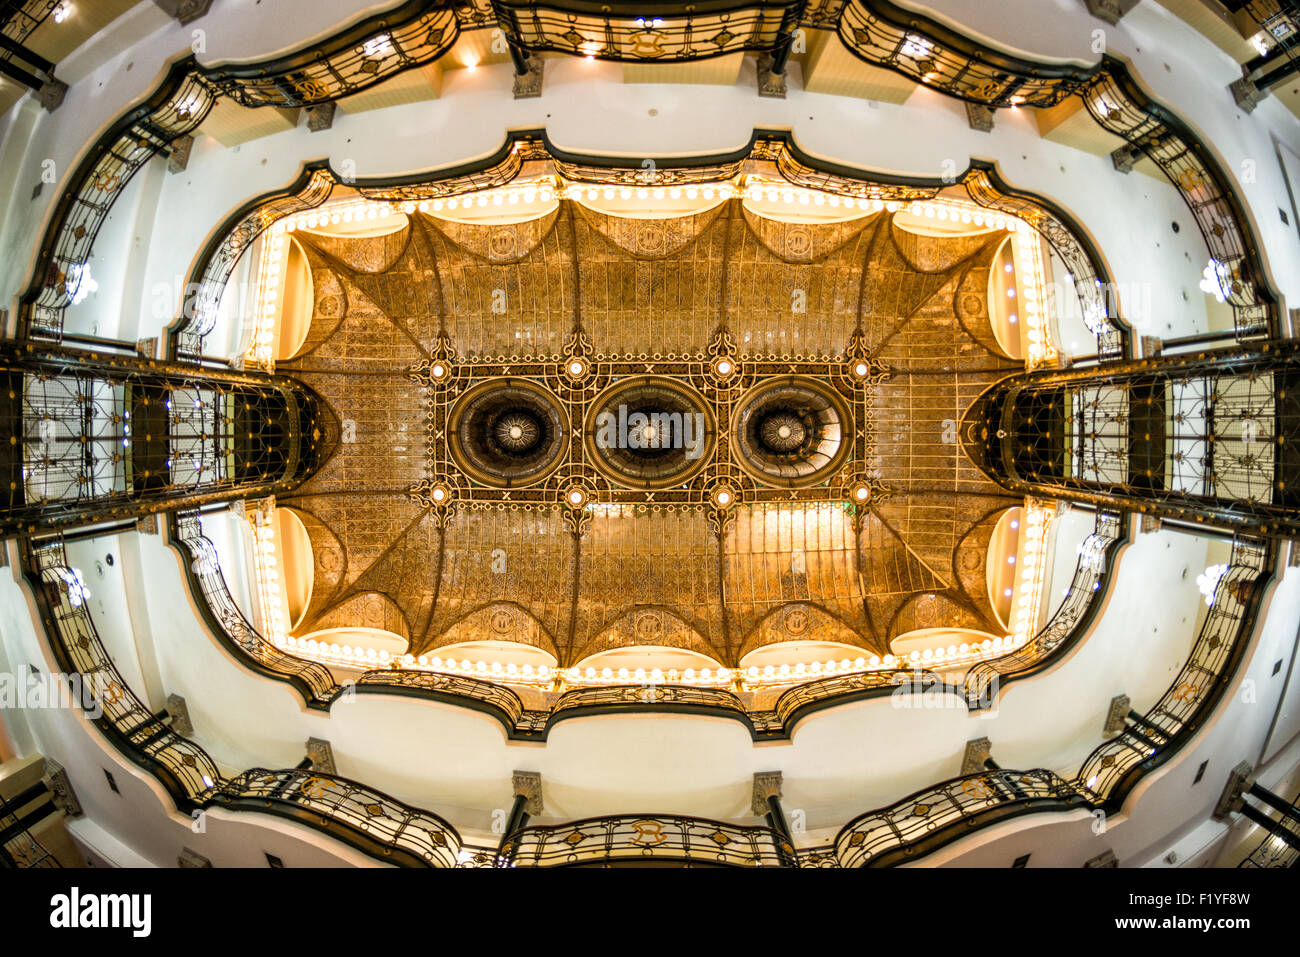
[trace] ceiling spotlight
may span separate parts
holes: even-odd
[[[582,507],[587,502],[587,492],[581,487],[575,486],[566,493],[565,499],[567,504],[574,509]]]
[[[73,12],[73,7],[71,3],[65,2],[60,2],[52,12],[52,18],[55,23],[64,23]]]
[[[586,372],[586,365],[583,359],[576,357],[569,360],[566,365],[566,370],[569,375],[574,378],[581,378]]]
[[[728,508],[734,501],[734,494],[728,487],[719,487],[713,494],[713,501],[716,506],[723,509]]]

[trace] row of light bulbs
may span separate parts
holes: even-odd
[[[269,503],[252,514],[252,523],[254,566],[262,614],[264,636],[277,646],[287,646],[289,625],[278,561],[274,519],[274,505]]]
[[[349,200],[322,209],[305,211],[279,220],[272,228],[272,234],[387,218],[397,212],[440,212],[547,202],[559,197],[575,200],[714,200],[731,199],[742,195],[753,201],[873,211],[908,211],[914,215],[983,228],[1012,231],[1029,231],[1020,219],[991,212],[976,205],[950,200],[908,202],[873,198],[856,198],[750,177],[743,188],[732,182],[664,186],[598,185],[568,183],[558,186],[549,177],[455,197],[410,201]]]
[[[1022,514],[1018,552],[1017,581],[1015,588],[1015,603],[1011,610],[1009,627],[1017,644],[1024,644],[1037,630],[1038,619],[1046,577],[1048,538],[1055,512],[1033,500],[1028,500]]]
[[[275,228],[265,237],[258,271],[256,308],[250,345],[246,358],[250,365],[270,371],[274,370],[274,341],[280,318],[282,277],[287,251],[287,243],[282,229]]]
[[[666,683],[704,687],[729,687],[737,684],[748,690],[818,678],[912,667],[958,667],[1001,655],[1025,643],[1025,635],[1007,635],[931,649],[916,650],[905,656],[874,655],[842,659],[735,669],[720,668],[683,669],[594,667],[561,669],[540,665],[477,661],[432,655],[393,655],[387,651],[307,638],[282,637],[275,642],[287,651],[324,663],[359,669],[398,666],[404,669],[462,675],[521,684],[550,685],[558,678],[571,686],[599,686],[614,683]]]
[[[1030,229],[1020,231],[1017,241],[1017,271],[1022,292],[1020,311],[1024,318],[1024,327],[1027,346],[1026,355],[1028,368],[1033,369],[1056,363],[1058,352],[1051,340],[1050,294],[1047,288],[1047,280],[1040,239]]]

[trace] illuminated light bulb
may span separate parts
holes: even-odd
[[[876,667],[881,664],[881,660],[880,656],[874,654],[866,661],[861,658],[855,659],[854,664],[855,667],[860,669],[864,667],[869,663],[871,667]]]
[[[860,362],[853,368],[856,375],[861,378],[866,377],[869,371],[869,365],[864,362]]]
[[[465,61],[465,67],[467,71],[471,73],[476,71],[478,63],[476,59],[472,58],[467,58]]]
[[[896,657],[892,653],[884,655],[880,662],[887,667],[892,667],[897,661]]]
[[[730,374],[733,370],[733,366],[729,360],[723,359],[718,362],[716,366],[716,370],[719,375],[724,377]]]

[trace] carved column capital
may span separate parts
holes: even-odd
[[[763,816],[769,812],[768,799],[772,797],[782,798],[783,773],[780,771],[756,772],[753,777],[753,785],[751,809],[756,816]]]
[[[306,743],[306,756],[311,759],[313,770],[329,774],[337,774],[337,770],[331,744],[326,740],[313,737],[309,737]]]
[[[991,743],[989,738],[985,736],[967,741],[964,755],[961,774],[966,775],[975,773],[985,770],[985,763],[991,755]]]
[[[542,778],[539,772],[520,771],[516,770],[512,774],[512,787],[514,796],[526,798],[525,812],[531,817],[538,816],[544,812],[544,806],[542,796]]]
[[[1126,725],[1126,719],[1131,708],[1131,699],[1125,695],[1119,695],[1112,699],[1109,706],[1103,732],[1105,736],[1112,737],[1122,732]]]

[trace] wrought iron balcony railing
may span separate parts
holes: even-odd
[[[343,778],[306,769],[268,770],[255,767],[220,783],[213,792],[212,804],[229,809],[273,813],[325,831],[335,836],[345,835],[345,842],[374,857],[412,866],[457,867],[461,841],[452,826],[432,812],[414,808],[378,791]]]
[[[1266,832],[1260,842],[1245,859],[1240,862],[1238,867],[1267,869],[1280,868],[1295,868],[1300,860],[1300,827],[1293,816],[1283,816],[1278,819],[1274,828]]]
[[[24,573],[35,594],[51,649],[64,672],[82,683],[81,699],[98,728],[124,757],[156,776],[180,810],[188,812],[214,806],[273,814],[303,823],[377,858],[415,865],[455,867],[461,847],[460,837],[448,823],[431,812],[411,807],[377,790],[334,775],[300,769],[273,771],[253,769],[227,779],[203,747],[172,729],[161,715],[154,714],[131,690],[100,639],[86,603],[86,591],[78,572],[69,565],[62,539],[22,540]]]
[[[1277,336],[1282,329],[1279,296],[1273,289],[1245,207],[1220,159],[1180,117],[1158,104],[1139,87],[1125,63],[1107,54],[1096,66],[1084,68],[1025,59],[985,46],[929,18],[885,0],[846,0],[835,26],[845,46],[865,62],[892,70],[930,88],[991,109],[1022,106],[1051,107],[1077,95],[1096,123],[1154,162],[1180,193],[1206,241],[1224,298],[1233,307],[1237,339]]]
[[[1083,543],[1069,593],[1047,624],[1024,646],[999,658],[970,666],[960,683],[950,683],[934,671],[918,668],[900,668],[829,677],[798,684],[782,693],[770,709],[755,708],[725,689],[670,685],[630,685],[570,689],[553,698],[545,709],[528,708],[517,693],[504,684],[472,677],[396,667],[365,672],[355,681],[341,686],[325,666],[285,653],[259,634],[232,600],[215,546],[203,534],[198,514],[176,514],[169,519],[172,542],[186,555],[185,578],[206,625],[218,641],[257,674],[294,685],[310,708],[325,710],[347,689],[357,693],[406,695],[479,710],[499,721],[512,740],[545,740],[556,722],[588,715],[616,713],[697,713],[731,718],[744,723],[756,740],[788,739],[798,721],[822,709],[874,697],[920,694],[949,694],[973,710],[991,707],[1001,686],[1038,673],[1070,649],[1087,631],[1105,597],[1116,551],[1127,541],[1125,516],[1100,511],[1094,532]]]
[[[32,355],[13,345],[0,349],[0,372],[8,399],[0,398],[0,468],[7,491],[0,500],[0,532],[50,528],[147,515],[166,507],[195,506],[211,501],[294,488],[316,468],[324,449],[326,422],[313,394],[294,380],[157,363],[135,357],[50,349]]]
[[[701,0],[691,4],[652,2],[631,8],[585,0],[491,0],[497,21],[512,46],[521,51],[549,52],[625,62],[685,62],[741,52],[760,52],[775,55],[789,48],[807,0]]]
[[[1036,811],[1067,811],[1080,808],[1116,813],[1139,781],[1187,746],[1223,698],[1250,641],[1264,591],[1272,577],[1277,551],[1275,543],[1235,541],[1229,567],[1215,588],[1214,601],[1182,670],[1155,706],[1138,722],[1096,749],[1069,781],[1046,769],[1023,771],[994,769],[954,779],[916,793],[892,805],[865,813],[845,826],[835,839],[836,854],[841,866],[888,866],[920,856],[960,838],[983,824]]]
[[[1126,528],[1127,514],[1098,511],[1094,531],[1081,543],[1076,568],[1063,601],[1046,625],[1025,646],[992,661],[977,663],[968,670],[962,687],[971,710],[990,707],[999,688],[1012,681],[1040,672],[1071,647],[1074,643],[1094,622],[1102,604],[1104,588],[1110,582],[1116,554],[1129,540]]]
[[[988,390],[968,410],[962,428],[963,442],[973,461],[995,481],[1017,493],[1057,497],[1103,507],[1122,508],[1262,535],[1294,535],[1300,528],[1300,459],[1294,448],[1300,440],[1300,406],[1295,342],[1269,341],[1247,351],[1238,349],[1124,363],[1101,375],[1094,371],[1036,373],[1007,379]]]
[[[915,793],[886,808],[870,812],[849,823],[836,837],[834,849],[840,867],[888,867],[919,857],[975,829],[1035,811],[1066,811],[1086,806],[1088,800],[1067,781],[1052,772],[1040,769],[1026,772],[1005,770],[987,771],[956,778]]]
[[[202,534],[201,518],[195,513],[172,513],[168,516],[170,541],[185,556],[184,573],[199,612],[209,630],[251,667],[262,675],[289,682],[298,690],[309,707],[325,710],[341,689],[326,666],[289,655],[264,638],[248,620],[231,596],[214,543]]]
[[[749,867],[799,867],[794,847],[774,829],[766,827],[745,827],[723,822],[681,816],[652,814],[648,815],[625,815],[577,820],[560,825],[524,827],[505,837],[500,850],[501,867],[527,866],[532,867],[650,865]]]
[[[963,191],[979,206],[1022,220],[1049,244],[1070,270],[1069,278],[1089,328],[1097,335],[1101,360],[1126,357],[1131,349],[1131,335],[1108,290],[1114,287],[1101,255],[1078,224],[1050,200],[1012,187],[1002,180],[992,163],[974,160],[966,173],[951,183],[940,179],[900,176],[832,164],[802,152],[788,132],[756,130],[748,146],[729,154],[669,159],[648,170],[623,158],[568,153],[552,145],[543,129],[510,133],[500,150],[485,159],[446,170],[353,182],[352,186],[367,199],[397,203],[409,213],[417,204],[504,186],[522,177],[558,176],[562,182],[605,187],[667,187],[733,181],[751,172],[786,181],[794,186],[861,201],[903,203],[935,198],[946,189]],[[203,338],[212,328],[221,294],[236,261],[276,219],[324,203],[338,179],[325,163],[310,164],[292,187],[268,194],[235,212],[213,235],[192,272],[182,317],[170,329],[169,355],[191,359],[201,355]]]

